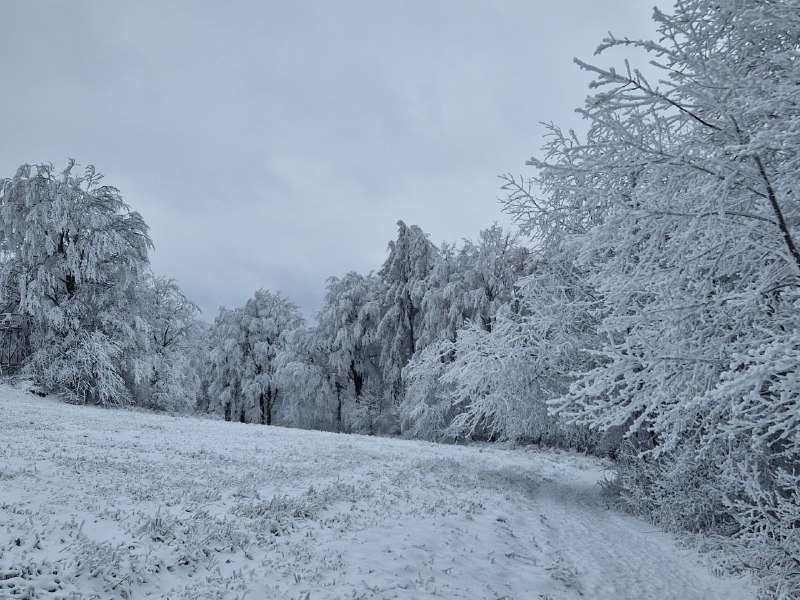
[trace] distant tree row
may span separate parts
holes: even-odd
[[[484,400],[477,409],[469,401],[477,392],[457,383],[456,371],[464,368],[468,336],[490,335],[495,325],[522,318],[519,283],[531,267],[530,252],[516,237],[495,226],[482,232],[479,241],[436,247],[419,227],[399,222],[397,238],[389,244],[388,257],[376,274],[331,277],[324,304],[312,326],[307,325],[292,302],[276,293],[260,289],[242,308],[222,309],[211,328],[199,320],[197,306],[188,300],[174,281],[152,275],[147,254],[152,246],[144,220],[124,203],[118,190],[105,184],[91,165],[78,174],[73,161],[60,173],[50,164],[20,167],[14,177],[0,181],[0,294],[3,309],[23,315],[30,352],[23,372],[45,388],[63,392],[71,402],[139,406],[172,411],[202,410],[229,420],[364,433],[400,434],[431,439],[484,438],[538,438],[552,427],[530,419],[522,426],[515,411],[526,404],[520,397],[500,415]],[[437,379],[450,372],[447,384]],[[497,399],[509,390],[495,390]]]
[[[429,394],[413,385],[415,364],[433,351],[442,365],[452,364],[457,356],[453,346],[460,330],[467,324],[489,332],[501,307],[510,306],[515,294],[515,283],[526,273],[529,252],[518,239],[495,226],[481,233],[478,243],[466,241],[460,246],[434,246],[420,228],[399,222],[397,239],[390,243],[388,257],[376,274],[349,273],[341,279],[330,277],[325,302],[313,325],[307,326],[294,305],[278,294],[260,290],[240,309],[222,309],[209,334],[210,353],[207,371],[205,408],[230,420],[268,424],[278,424],[365,433],[398,433],[435,438],[459,436],[440,408],[439,414],[420,412],[417,405],[425,402]],[[455,402],[449,413],[458,413]],[[505,434],[486,430],[485,435]]]

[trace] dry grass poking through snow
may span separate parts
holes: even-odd
[[[713,578],[701,557],[645,523],[605,509],[596,484],[604,472],[601,461],[565,453],[452,446],[302,431],[73,406],[0,384],[0,598],[91,599],[120,598],[319,599],[336,598],[647,599],[753,599],[746,581]]]

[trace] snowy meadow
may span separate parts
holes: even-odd
[[[291,599],[375,598],[608,599],[754,599],[746,578],[714,577],[706,558],[677,544],[674,538],[644,522],[608,509],[597,484],[610,466],[604,461],[563,451],[456,446],[220,422],[213,420],[74,406],[3,384],[0,389],[0,598],[282,598]]]

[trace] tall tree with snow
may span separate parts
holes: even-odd
[[[200,391],[200,378],[199,365],[202,361],[205,342],[205,327],[199,320],[200,308],[185,296],[175,280],[149,275],[142,282],[138,289],[140,308],[149,327],[149,350],[147,362],[147,376],[142,384],[144,397],[142,404],[153,408],[169,410],[189,410],[194,408]]]
[[[530,253],[517,237],[494,225],[480,233],[480,238],[477,244],[467,240],[459,247],[443,244],[426,282],[426,289],[422,304],[423,320],[422,334],[416,352],[407,366],[404,375],[408,381],[400,408],[401,425],[406,433],[413,436],[437,439],[451,434],[446,431],[464,403],[452,401],[452,381],[445,383],[442,378],[457,357],[456,337],[466,335],[462,328],[468,327],[487,332],[492,330],[498,310],[514,301],[515,283],[528,272]]]
[[[454,359],[440,379],[446,391],[443,401],[455,415],[446,432],[451,437],[477,436],[535,442],[554,446],[601,450],[585,427],[570,425],[548,413],[547,402],[564,396],[572,381],[571,374],[596,364],[588,350],[598,345],[591,289],[576,269],[558,252],[546,259],[542,257],[533,262],[531,274],[517,282],[515,298],[499,310],[489,331],[475,324],[460,331],[455,344]]]
[[[89,165],[80,176],[75,174],[75,164],[71,161],[63,172],[57,174],[52,165],[21,166],[13,178],[0,181],[0,234],[7,260],[2,262],[2,290],[16,302],[16,309],[27,317],[31,330],[32,355],[28,365],[29,373],[42,385],[67,392],[78,402],[116,403],[128,401],[130,383],[138,377],[139,360],[146,343],[147,326],[129,302],[133,290],[147,269],[150,240],[147,227],[139,214],[130,211],[116,188],[101,184],[102,176]]]
[[[560,397],[568,391],[573,372],[594,364],[591,354],[585,350],[597,346],[596,319],[592,314],[597,305],[592,299],[592,291],[566,255],[556,251],[546,259],[539,250],[539,257],[526,268],[531,273],[514,283],[514,291],[498,309],[487,326],[480,320],[471,321],[459,330],[455,340],[445,339],[416,354],[406,369],[407,391],[401,410],[405,431],[414,436],[432,439],[507,439],[606,451],[612,448],[600,448],[585,427],[571,426],[548,414],[547,402]]]
[[[397,239],[389,243],[389,254],[378,274],[385,287],[384,298],[385,310],[378,328],[378,337],[381,341],[381,363],[387,388],[388,411],[392,413],[403,394],[402,371],[415,352],[422,328],[423,315],[421,308],[426,289],[426,279],[434,265],[438,250],[429,240],[427,235],[416,225],[408,226],[399,220]]]
[[[209,412],[221,414],[226,420],[245,420],[242,399],[242,381],[245,375],[245,347],[242,341],[246,334],[242,325],[242,308],[230,309],[222,307],[219,311],[209,332],[208,343],[208,372],[206,376],[206,407]]]
[[[381,282],[373,275],[365,276],[352,272],[339,279],[333,276],[328,280],[325,304],[317,315],[317,325],[313,332],[325,353],[333,379],[337,430],[372,432],[370,409],[373,405],[372,399],[380,396],[383,386],[383,377],[379,366],[380,348],[377,332],[381,317],[382,305]]]
[[[556,406],[562,416],[603,429],[621,425],[627,432],[636,453],[622,465],[621,480],[632,503],[671,526],[734,534],[770,551],[770,561],[785,568],[770,584],[777,595],[800,589],[796,573],[800,552],[797,524],[800,519],[800,422],[797,417],[800,361],[800,258],[797,243],[800,215],[796,194],[799,170],[797,144],[800,17],[798,2],[682,0],[672,14],[654,12],[661,42],[608,39],[599,49],[626,47],[647,51],[660,78],[656,84],[627,64],[621,71],[579,64],[596,76],[595,93],[581,112],[591,125],[585,142],[554,129],[545,161],[532,160],[544,197],[520,194],[510,207],[532,231],[570,235],[578,256],[577,263],[602,301],[600,332],[605,340],[596,367],[584,373]]]
[[[300,325],[287,332],[284,345],[275,357],[275,376],[276,386],[286,399],[282,406],[282,424],[298,428],[342,431],[341,399],[336,388],[336,375],[329,358],[324,340],[315,330]]]
[[[279,405],[284,399],[284,391],[279,385],[277,374],[277,356],[285,350],[287,337],[292,330],[304,324],[295,304],[280,295],[266,290],[258,290],[252,298],[241,308],[233,310],[221,309],[210,334],[210,379],[209,383],[210,409],[223,415],[226,419],[252,423],[274,424]]]
[[[422,305],[423,321],[418,345],[425,346],[441,339],[455,340],[457,332],[467,321],[489,332],[498,308],[512,301],[515,283],[526,274],[530,254],[528,248],[521,244],[518,236],[494,225],[480,232],[478,244],[466,239],[459,247],[443,245],[426,280]]]

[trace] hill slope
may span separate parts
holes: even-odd
[[[0,597],[65,598],[298,598],[440,598],[753,599],[753,589],[743,580],[714,578],[700,555],[677,546],[673,538],[634,518],[605,509],[596,483],[603,473],[602,461],[565,453],[480,447],[461,447],[303,431],[67,405],[50,398],[39,398],[19,388],[0,385]]]

